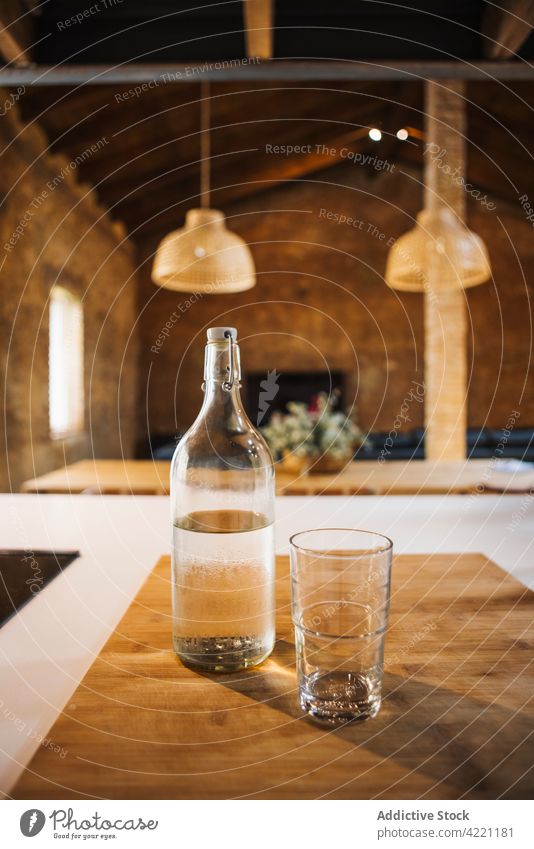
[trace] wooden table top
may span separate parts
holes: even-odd
[[[489,486],[495,476],[488,473],[489,460],[475,460],[438,462],[423,460],[377,462],[361,460],[350,463],[340,474],[311,474],[297,478],[277,469],[277,493],[289,495],[308,495],[327,494],[336,495],[373,494],[460,494],[473,492]],[[25,482],[22,487],[22,492],[59,493],[147,494],[168,494],[170,463],[166,461],[140,460],[83,460]],[[515,475],[515,491],[519,485],[527,487],[534,484],[534,475]]]
[[[233,675],[201,675],[183,667],[171,650],[170,558],[162,558],[51,730],[13,791],[14,798],[370,798],[392,799],[531,798],[534,788],[532,749],[534,674],[532,666],[533,594],[482,555],[399,555],[394,561],[390,631],[387,636],[383,708],[376,719],[335,730],[314,724],[297,707],[287,557],[277,558],[277,645],[272,657],[256,669]]]
[[[419,494],[464,494],[474,492],[488,477],[488,465],[490,461],[485,458],[459,461],[401,460],[389,460],[383,463],[373,460],[358,460],[347,465],[344,470],[336,475],[330,474],[309,474],[285,483],[282,476],[279,481],[280,494],[297,495],[336,494],[340,495],[367,494],[381,495],[386,494],[404,495]]]
[[[23,483],[21,488],[22,492],[59,493],[143,494],[158,495],[169,493],[170,462],[153,460],[82,460]]]

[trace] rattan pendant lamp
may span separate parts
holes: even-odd
[[[226,228],[225,217],[221,211],[209,208],[210,184],[210,153],[209,118],[210,100],[209,83],[203,83],[201,101],[201,207],[187,211],[184,227],[171,232],[161,240],[155,255],[152,272],[152,280],[156,285],[170,290],[202,294],[222,294],[240,292],[252,288],[256,282],[254,262],[249,248],[241,237]]]
[[[480,237],[468,229],[453,211],[445,205],[440,205],[433,209],[426,209],[418,213],[416,225],[393,244],[388,255],[385,274],[386,283],[392,288],[400,291],[423,292],[432,288],[444,291],[464,289],[486,282],[491,276],[491,268],[486,246]]]

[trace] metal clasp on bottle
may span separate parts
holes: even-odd
[[[233,387],[234,383],[234,376],[235,370],[234,366],[233,345],[232,335],[230,331],[225,331],[224,337],[228,339],[229,349],[229,363],[226,368],[228,375],[227,379],[222,384],[224,390],[231,391]]]

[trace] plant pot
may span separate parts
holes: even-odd
[[[341,472],[352,460],[352,452],[344,457],[334,457],[328,454],[324,454],[315,461],[309,469],[309,474],[336,474]]]
[[[298,456],[290,452],[284,452],[282,460],[278,464],[278,470],[283,473],[289,474],[297,476],[307,475],[311,461],[309,457],[303,456]]]

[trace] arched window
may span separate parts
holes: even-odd
[[[49,423],[51,436],[57,438],[66,436],[82,431],[84,426],[84,403],[83,334],[83,311],[81,301],[64,287],[55,284],[52,289],[50,299],[49,330]]]

